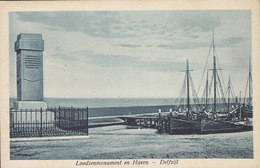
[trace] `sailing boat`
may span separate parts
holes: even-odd
[[[239,109],[237,99],[236,100],[234,99],[238,97],[236,97],[234,92],[233,85],[232,86],[230,75],[229,78],[228,84],[226,90],[226,96],[228,100],[227,109],[226,118],[225,119],[229,121],[235,121],[233,122],[237,121],[237,118],[239,118]]]
[[[223,121],[220,116],[224,113],[224,114],[229,113],[229,108],[230,107],[226,108],[226,101],[220,78],[217,72],[216,63],[216,58],[214,40],[214,29],[213,32],[213,39],[212,43],[213,51],[213,69],[212,81],[210,85],[208,85],[208,76],[207,74],[206,92],[205,90],[206,96],[205,102],[206,101],[205,107],[201,107],[201,103],[200,103],[195,90],[190,73],[191,70],[189,68],[188,59],[186,62],[186,66],[184,82],[180,95],[181,96],[186,92],[186,99],[180,97],[175,103],[174,110],[161,121],[161,117],[158,123],[164,123],[164,126],[159,125],[158,132],[167,132],[171,134],[186,134],[195,133],[204,134],[209,133],[232,132],[245,131],[252,130],[252,126],[250,126],[239,124],[235,124],[229,121]],[[212,82],[214,91],[213,106],[208,101],[208,94],[211,93],[209,88],[212,88]],[[190,98],[190,86],[193,92],[194,99]],[[217,100],[217,93],[221,94],[221,98]],[[194,105],[193,103],[191,107],[191,100],[194,100]],[[220,87],[217,91],[217,82]],[[210,108],[212,108],[211,111],[206,111]],[[220,104],[219,100],[224,101]],[[160,130],[165,127],[164,131]],[[187,103],[183,103],[185,99]],[[218,107],[216,106],[218,102]]]
[[[196,93],[192,78],[190,72],[190,71],[194,71],[189,69],[189,63],[187,58],[186,63],[186,70],[181,70],[185,72],[184,83],[180,93],[178,100],[177,98],[173,107],[174,111],[174,115],[176,118],[180,118],[188,120],[194,120],[198,119],[200,109],[201,109],[199,100]],[[192,97],[191,95],[192,93]]]
[[[206,69],[207,69],[208,61],[211,52],[212,50],[213,60],[213,67],[212,69],[208,69],[207,71],[206,84],[204,91],[202,95],[202,104],[203,104],[205,108],[202,115],[206,115],[206,118],[214,120],[226,120],[226,119],[229,114],[231,105],[230,102],[230,97],[225,95],[223,87],[222,88],[223,79],[221,70],[223,70],[218,66],[217,68],[217,57],[214,38],[214,28],[213,30],[212,41],[206,63],[204,67],[204,70],[201,81],[202,81]],[[208,77],[208,71],[212,71],[212,75],[210,79]],[[231,90],[231,86],[228,86],[228,93],[230,94]],[[228,97],[228,101],[227,103],[226,97]],[[231,85],[231,83],[229,80],[229,85]],[[199,93],[199,91],[201,84],[200,85],[198,91]]]
[[[251,118],[253,117],[253,113],[252,98],[252,82],[251,65],[251,55],[249,58],[249,72],[246,86],[244,99],[242,109],[241,107],[242,115],[242,120],[246,119]],[[247,92],[248,90],[248,98],[246,98],[247,96],[246,97]]]
[[[159,118],[158,122],[157,129],[159,133],[163,133],[163,132],[171,134],[185,134],[200,133],[200,124],[201,126],[200,119],[201,109],[199,99],[198,99],[190,72],[190,71],[194,71],[189,69],[189,63],[187,58],[186,65],[186,70],[181,70],[185,72],[185,74],[183,86],[179,95],[179,98],[175,100],[175,104],[173,106],[173,111],[169,113],[169,115],[162,117],[159,113]]]

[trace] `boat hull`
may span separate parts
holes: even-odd
[[[217,121],[205,120],[193,121],[178,119],[173,119],[172,127],[169,128],[164,131],[165,133],[176,134],[205,134],[222,133],[226,133],[237,132],[248,131],[253,130],[253,126],[251,126],[240,124],[236,124],[231,122],[223,121]]]

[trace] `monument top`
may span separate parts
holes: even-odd
[[[26,40],[41,40],[42,38],[42,34],[36,34],[26,33],[22,33],[18,35],[17,36],[17,40],[21,39]]]
[[[42,39],[42,35],[40,34],[23,33],[22,33],[17,36],[17,41],[15,43],[15,51],[17,52],[21,50],[25,50],[38,51],[43,51],[44,49],[44,41]]]

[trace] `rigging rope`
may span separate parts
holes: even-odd
[[[190,77],[191,85],[193,98],[194,104],[196,104],[201,108],[200,102],[199,102],[198,98],[194,85],[191,75]]]
[[[217,77],[220,89],[222,96],[223,103],[225,104],[226,107],[226,101],[224,93],[221,82],[220,78],[218,74],[219,73],[215,73],[217,74]]]
[[[179,96],[175,101],[175,105],[180,105],[180,104],[182,100],[181,99],[183,95],[184,92],[185,94],[186,86],[186,72],[185,74],[183,86],[179,94]]]
[[[205,66],[204,67],[203,72],[200,83],[197,93],[199,94],[200,89],[202,81],[203,81],[203,79],[205,72],[208,62],[209,56],[211,52],[211,47],[212,49],[213,42],[211,42],[210,48],[208,54]]]
[[[249,78],[251,77],[248,77],[246,85],[245,94],[244,98],[244,102],[242,103],[246,104],[246,98],[248,88],[247,90],[248,87],[248,84],[250,79]]]
[[[212,70],[211,82],[210,80],[209,91],[209,97],[211,97],[210,101],[213,102],[212,93],[211,94],[212,90],[212,88],[211,90],[213,83],[213,74],[214,72]]]
[[[223,81],[223,85],[225,86],[225,82],[223,76],[220,65],[220,63],[217,56],[218,55],[216,51],[217,50],[215,50],[217,61],[218,68],[220,69],[220,73],[222,81]]]

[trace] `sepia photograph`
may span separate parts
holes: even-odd
[[[112,9],[72,10],[65,8],[61,10],[40,10],[29,8],[29,10],[11,10],[7,12],[8,42],[6,49],[9,54],[5,58],[8,62],[6,75],[9,79],[6,91],[9,105],[4,111],[8,119],[5,123],[8,147],[7,154],[9,162],[24,161],[30,165],[30,161],[73,161],[70,166],[120,167],[125,166],[176,166],[188,159],[201,159],[209,161],[216,159],[241,159],[255,161],[257,157],[256,152],[256,106],[256,57],[253,47],[259,45],[254,42],[254,16],[251,9],[176,9],[118,9]]]

